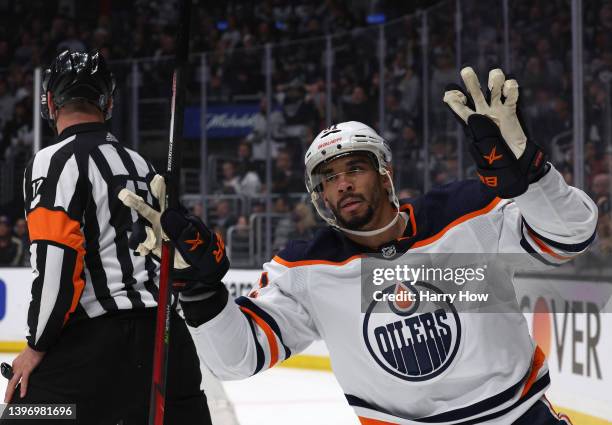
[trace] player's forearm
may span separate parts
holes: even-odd
[[[205,310],[212,306],[204,300],[192,303],[181,302],[200,360],[219,378],[225,380],[235,380],[249,377],[259,371],[257,367],[258,363],[258,343],[252,329],[252,325],[234,302],[228,301],[226,296],[226,302],[218,313],[198,326],[192,327],[195,309]],[[217,304],[214,308],[219,308]]]
[[[597,208],[595,204],[583,191],[567,185],[560,173],[553,166],[550,171],[538,181],[529,185],[528,191],[514,199],[527,225],[540,236],[559,242],[567,244],[580,244],[590,239],[595,231],[597,220]]]

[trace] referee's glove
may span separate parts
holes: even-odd
[[[515,79],[506,79],[501,69],[494,69],[489,72],[487,98],[483,94],[477,77],[471,66],[461,69],[461,76],[469,94],[456,84],[447,85],[444,100],[462,125],[467,136],[470,140],[469,150],[476,163],[480,180],[500,197],[506,199],[515,197],[524,193],[530,184],[540,179],[549,169],[543,149],[526,136],[517,106],[519,95],[519,85]]]
[[[130,240],[130,246],[138,256],[152,255],[160,260],[162,240],[170,240],[175,247],[174,266],[171,274],[173,291],[178,291],[180,300],[195,301],[208,298],[212,293],[226,288],[220,281],[229,268],[229,261],[225,253],[225,247],[220,235],[212,233],[199,218],[189,214],[184,208],[166,210],[165,205],[166,185],[163,177],[156,174],[150,183],[151,194],[158,199],[160,207],[159,211],[151,206],[141,197],[127,189],[122,189],[117,196],[124,205],[137,211],[140,217],[134,225]]]

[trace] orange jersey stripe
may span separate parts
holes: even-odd
[[[278,256],[274,256],[273,260],[289,268],[294,267],[304,266],[311,265],[334,265],[339,266],[344,265],[356,259],[363,258],[366,256],[363,254],[358,254],[360,255],[355,255],[345,260],[340,262],[336,262],[327,260],[301,260],[292,262],[285,260]]]
[[[542,251],[548,254],[557,259],[562,260],[568,260],[575,257],[576,256],[580,254],[577,254],[573,256],[563,256],[556,253],[547,245],[536,236],[531,230],[527,229],[530,236]]]
[[[545,359],[545,355],[539,346],[536,346],[532,362],[531,369],[530,373],[526,381],[521,394],[521,398],[525,396],[536,380],[538,372],[544,364]]]
[[[268,279],[268,272],[262,272],[262,273],[259,280],[259,288],[263,288],[267,286],[269,282]]]
[[[359,420],[362,425],[398,425],[395,423],[385,421],[358,416]]]
[[[76,250],[82,249],[84,245],[84,239],[81,231],[79,222],[70,218],[66,212],[51,210],[39,206],[27,215],[28,228],[31,241],[42,240],[49,240]]]
[[[77,257],[72,278],[74,289],[71,305],[69,310],[64,317],[64,324],[68,320],[69,316],[74,312],[77,306],[84,288],[85,282],[82,277],[85,251],[84,246],[84,237],[81,231],[79,222],[69,217],[67,212],[51,210],[41,207],[36,208],[27,215],[27,223],[31,242],[38,240],[45,240],[54,242],[71,248],[77,251]]]
[[[66,323],[72,313],[75,311],[80,299],[85,286],[85,282],[82,276],[83,267],[84,263],[84,248],[82,251],[78,250],[77,257],[72,279],[74,288],[74,291],[70,308],[66,314],[64,318],[64,324]]]
[[[269,368],[273,367],[277,363],[279,351],[278,346],[275,335],[273,331],[267,323],[255,313],[251,310],[246,307],[240,306],[239,308],[253,319],[264,332],[268,340],[270,347],[271,356]]]
[[[447,232],[452,228],[468,220],[473,218],[487,213],[491,211],[501,200],[500,198],[496,197],[492,202],[485,207],[481,209],[464,215],[456,219],[443,228],[440,232],[430,237],[415,243],[412,248],[416,248],[428,245],[438,240]]]
[[[400,207],[400,211],[403,211],[408,210],[409,214],[409,217],[412,229],[412,235],[409,237],[413,237],[415,236],[417,232],[416,221],[415,219],[413,206],[410,204],[406,204]],[[407,238],[405,237],[398,239],[401,240]]]

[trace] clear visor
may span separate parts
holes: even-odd
[[[372,154],[364,153],[357,154],[353,153],[347,153],[335,157],[318,165],[313,171],[311,175],[306,177],[307,188],[311,196],[312,201],[320,216],[330,224],[336,225],[336,218],[332,211],[326,204],[324,198],[324,191],[337,191],[339,186],[354,183],[359,178],[368,173],[378,173],[375,159]],[[334,161],[337,159],[348,156],[350,155],[349,159],[340,163]]]
[[[349,153],[338,155],[331,159],[316,166],[311,175],[306,177],[308,192],[322,192],[327,189],[336,189],[339,184],[346,181],[350,182],[362,175],[369,172],[377,172],[377,162],[371,153],[358,153],[360,154]],[[346,161],[338,162],[337,160],[345,157],[349,157]]]

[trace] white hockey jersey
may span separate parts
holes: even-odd
[[[264,267],[258,289],[249,296],[230,301],[217,316],[191,331],[201,359],[215,375],[224,380],[242,379],[271,367],[306,348],[313,340],[324,339],[329,350],[333,370],[350,404],[364,425],[416,424],[511,424],[542,396],[550,381],[543,353],[531,339],[523,315],[511,312],[480,314],[439,312],[422,314],[377,315],[362,311],[360,274],[364,250],[337,231],[327,228],[310,241],[292,243]],[[586,193],[568,186],[553,167],[539,182],[531,184],[527,192],[513,200],[496,199],[478,181],[463,181],[438,188],[419,198],[403,202],[401,208],[409,220],[404,236],[380,248],[387,253],[396,251],[400,259],[419,253],[522,253],[522,264],[509,264],[507,275],[497,276],[511,282],[515,269],[542,268],[561,264],[585,250],[594,238],[598,210]]]

